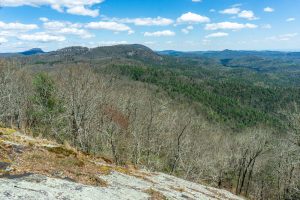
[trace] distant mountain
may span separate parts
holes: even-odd
[[[88,62],[96,66],[103,67],[111,65],[141,65],[179,68],[194,67],[202,67],[206,68],[219,67],[246,69],[257,72],[284,72],[282,71],[289,72],[300,71],[300,52],[262,51],[241,51],[229,50],[227,49],[223,51],[197,51],[185,52],[170,50],[156,52],[145,46],[138,44],[129,44],[127,45],[103,46],[102,47],[90,48],[78,46],[68,47],[50,52],[44,52],[43,50],[36,48],[24,52],[8,54],[0,54],[0,57],[14,57],[17,59],[22,59],[22,57],[26,56],[26,64],[39,64],[44,65],[41,67],[51,67],[56,64],[62,63],[79,62]]]
[[[32,54],[26,61],[33,64],[49,64],[69,62],[83,62],[92,60],[98,64],[105,65],[108,63],[121,63],[126,64],[135,63],[158,63],[163,60],[163,56],[159,55],[153,51],[149,48],[145,46],[137,44],[132,44],[128,45],[123,45],[107,46],[92,48],[77,46],[68,47],[54,51],[49,52],[45,53],[36,53],[36,52],[42,52],[35,49],[29,53],[34,52],[37,54]],[[28,51],[26,53],[28,56]]]
[[[161,60],[161,56],[160,56],[149,48],[145,46],[137,44],[133,44],[131,45],[123,45],[107,46],[92,48],[91,49],[84,47],[77,46],[64,48],[56,51],[51,52],[49,55],[59,55],[78,56],[78,58],[83,58],[81,57],[88,58],[97,59],[102,58],[100,59],[107,58],[127,58],[132,59],[130,58],[146,60],[149,59],[157,60]]]
[[[169,50],[161,51],[156,52],[161,55],[165,55],[181,57],[189,57],[196,58],[203,57],[210,58],[227,59],[231,59],[252,56],[266,58],[296,58],[300,59],[300,53],[298,52],[291,52],[271,51],[245,51],[233,50],[225,49],[227,50],[219,51],[190,51],[186,52]]]
[[[9,57],[24,56],[29,56],[38,54],[42,54],[45,53],[42,49],[38,48],[34,48],[26,51],[13,53],[0,53],[0,58],[3,57]]]
[[[158,54],[163,55],[175,56],[179,56],[187,54],[189,52],[184,52],[172,50],[166,50],[162,51],[157,51]]]
[[[18,53],[20,54],[25,55],[30,55],[41,54],[45,53],[42,49],[38,48],[34,48],[23,52]]]

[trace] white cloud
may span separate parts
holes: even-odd
[[[269,40],[274,40],[279,41],[277,40],[284,41],[288,41],[297,36],[298,36],[298,33],[287,33],[289,34],[284,34],[280,35],[267,38]]]
[[[210,22],[210,19],[208,17],[197,14],[190,12],[183,14],[177,19],[178,24],[179,23],[203,23]]]
[[[184,28],[185,29],[181,29],[182,33],[187,34],[189,34],[189,30],[188,30]]]
[[[287,22],[291,22],[297,20],[294,18],[290,18],[286,19]]]
[[[216,12],[216,10],[214,9],[210,9],[209,12]]]
[[[5,38],[4,37],[0,37],[0,44],[8,42],[9,41]]]
[[[255,15],[253,11],[249,10],[244,10],[242,11],[238,14],[239,19],[240,18],[244,18],[249,20],[253,20],[258,19]]]
[[[86,8],[83,6],[78,6],[70,8],[67,9],[67,13],[77,15],[87,16],[96,17],[99,15],[99,10],[93,10]]]
[[[202,0],[201,0],[192,0],[192,2],[197,2],[195,3],[202,2]]]
[[[147,45],[153,45],[157,43],[154,41],[147,41],[143,43]]]
[[[128,42],[126,41],[101,41],[97,43],[101,46],[106,46],[117,45],[124,44],[128,44]]]
[[[66,38],[63,36],[50,35],[44,32],[37,32],[39,33],[29,34],[22,34],[19,36],[17,37],[21,40],[29,41],[40,42],[60,42],[65,41]]]
[[[193,30],[195,28],[191,25],[190,25],[186,27],[186,29],[191,30]]]
[[[86,30],[82,29],[83,25],[81,24],[68,22],[66,21],[50,21],[48,18],[47,20],[43,25],[46,31],[49,33],[57,35],[75,35],[85,39],[86,38],[90,38],[94,36]]]
[[[5,39],[11,37],[16,37],[29,31],[30,31],[40,28],[35,24],[31,24],[15,23],[7,23],[0,21],[0,35],[2,39],[2,42],[0,42],[1,43],[4,43]]]
[[[235,14],[238,14],[240,12],[240,8],[236,7],[232,7],[234,8],[230,8],[220,11],[221,14],[233,14],[231,15]]]
[[[135,31],[133,30],[129,30],[128,33],[130,35],[135,33]]]
[[[271,29],[273,27],[269,24],[265,24],[260,26],[262,27],[260,28],[267,29]]]
[[[90,47],[88,48],[93,48],[101,46],[108,46],[119,45],[128,44],[128,41],[116,41],[112,40],[114,41],[100,41],[94,42],[96,41],[86,43],[85,46]],[[84,44],[80,43],[77,43],[79,44],[75,44],[75,46],[80,45],[82,46]]]
[[[274,12],[275,10],[274,9],[270,7],[266,7],[265,9],[264,7],[264,12]]]
[[[175,32],[168,30],[163,30],[165,31],[150,32],[146,32],[145,31],[144,36],[152,37],[150,36],[154,37],[169,36],[174,36],[176,35]]]
[[[239,7],[242,5],[240,4],[234,4],[236,5],[232,5],[232,7],[224,10],[221,10],[220,13],[223,14],[236,15],[240,18],[244,18],[250,20],[258,19],[255,15],[253,11],[249,10],[241,10]]]
[[[84,39],[93,37],[94,36],[87,31],[83,29],[73,28],[64,28],[62,29],[57,31],[56,33],[61,34],[77,35],[78,36]]]
[[[12,32],[10,31],[0,31],[0,36],[6,36],[4,37],[12,36]]]
[[[222,37],[226,37],[230,34],[223,32],[216,32],[218,33],[213,33],[206,36],[205,38],[213,38]]]
[[[244,24],[232,22],[222,22],[218,23],[206,24],[205,29],[208,30],[214,30],[225,29],[238,30],[248,28],[250,29],[257,28],[257,25],[248,23]]]
[[[95,17],[99,15],[99,10],[97,9],[88,9],[91,7],[95,5],[103,2],[103,0],[1,0],[0,5],[2,7],[10,7],[27,6],[31,6],[35,7],[42,6],[50,6],[51,8],[60,12],[63,12],[66,8],[68,13],[72,14],[88,16]]]
[[[230,7],[240,7],[244,4],[240,3],[236,3],[238,4],[234,4]]]
[[[89,29],[101,30],[108,30],[118,32],[122,32],[126,31],[130,34],[134,33],[133,32],[132,29],[128,26],[124,24],[115,22],[107,22],[102,21],[98,22],[91,22],[85,25],[85,27]]]
[[[175,22],[171,19],[159,17],[155,17],[157,18],[127,18],[121,19],[115,18],[111,19],[111,21],[115,21],[119,23],[131,23],[137,26],[166,26],[171,24]]]
[[[181,30],[184,34],[188,34],[190,31],[194,29],[194,27],[190,25],[191,26],[187,26],[186,28],[181,29]]]
[[[36,29],[38,29],[38,26],[35,24],[30,24],[14,23],[7,23],[0,21],[0,29],[7,30],[13,30],[24,31],[28,31]]]
[[[44,17],[40,17],[39,20],[43,22],[48,22],[50,20],[48,18]]]
[[[66,22],[58,21],[49,21],[49,20],[43,24],[44,28],[47,29],[54,30],[61,29],[68,26]]]

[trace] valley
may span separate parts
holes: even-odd
[[[69,47],[49,52],[38,51],[29,55],[18,55],[0,56],[0,114],[1,127],[15,128],[20,132],[34,138],[43,138],[54,141],[58,144],[67,144],[78,151],[91,156],[100,156],[108,158],[114,165],[122,167],[131,165],[153,171],[159,171],[191,181],[216,188],[225,189],[245,198],[254,199],[297,199],[299,195],[299,170],[300,90],[299,76],[300,72],[300,58],[298,53],[239,51],[201,52],[178,52],[172,51],[156,52],[145,46],[136,44],[92,48],[80,47]]]

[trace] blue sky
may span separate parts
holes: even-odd
[[[119,44],[127,44],[136,43],[143,44],[157,50],[171,49],[184,51],[199,50],[221,50],[226,49],[249,50],[300,50],[300,0],[0,0],[0,41],[1,47],[0,52],[13,52],[38,47],[48,51],[75,45],[91,47]]]

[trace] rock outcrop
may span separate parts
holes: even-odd
[[[138,169],[129,166],[125,167],[116,166],[104,158],[96,157],[79,152],[67,145],[60,145],[54,142],[43,139],[29,137],[13,130],[0,128],[0,199],[40,199],[69,199],[114,200],[125,199],[123,200],[142,199],[151,199],[155,200],[168,199],[188,199],[235,200],[239,200],[243,198],[234,195],[227,191],[194,183],[172,176],[161,173],[150,172],[145,170]]]

